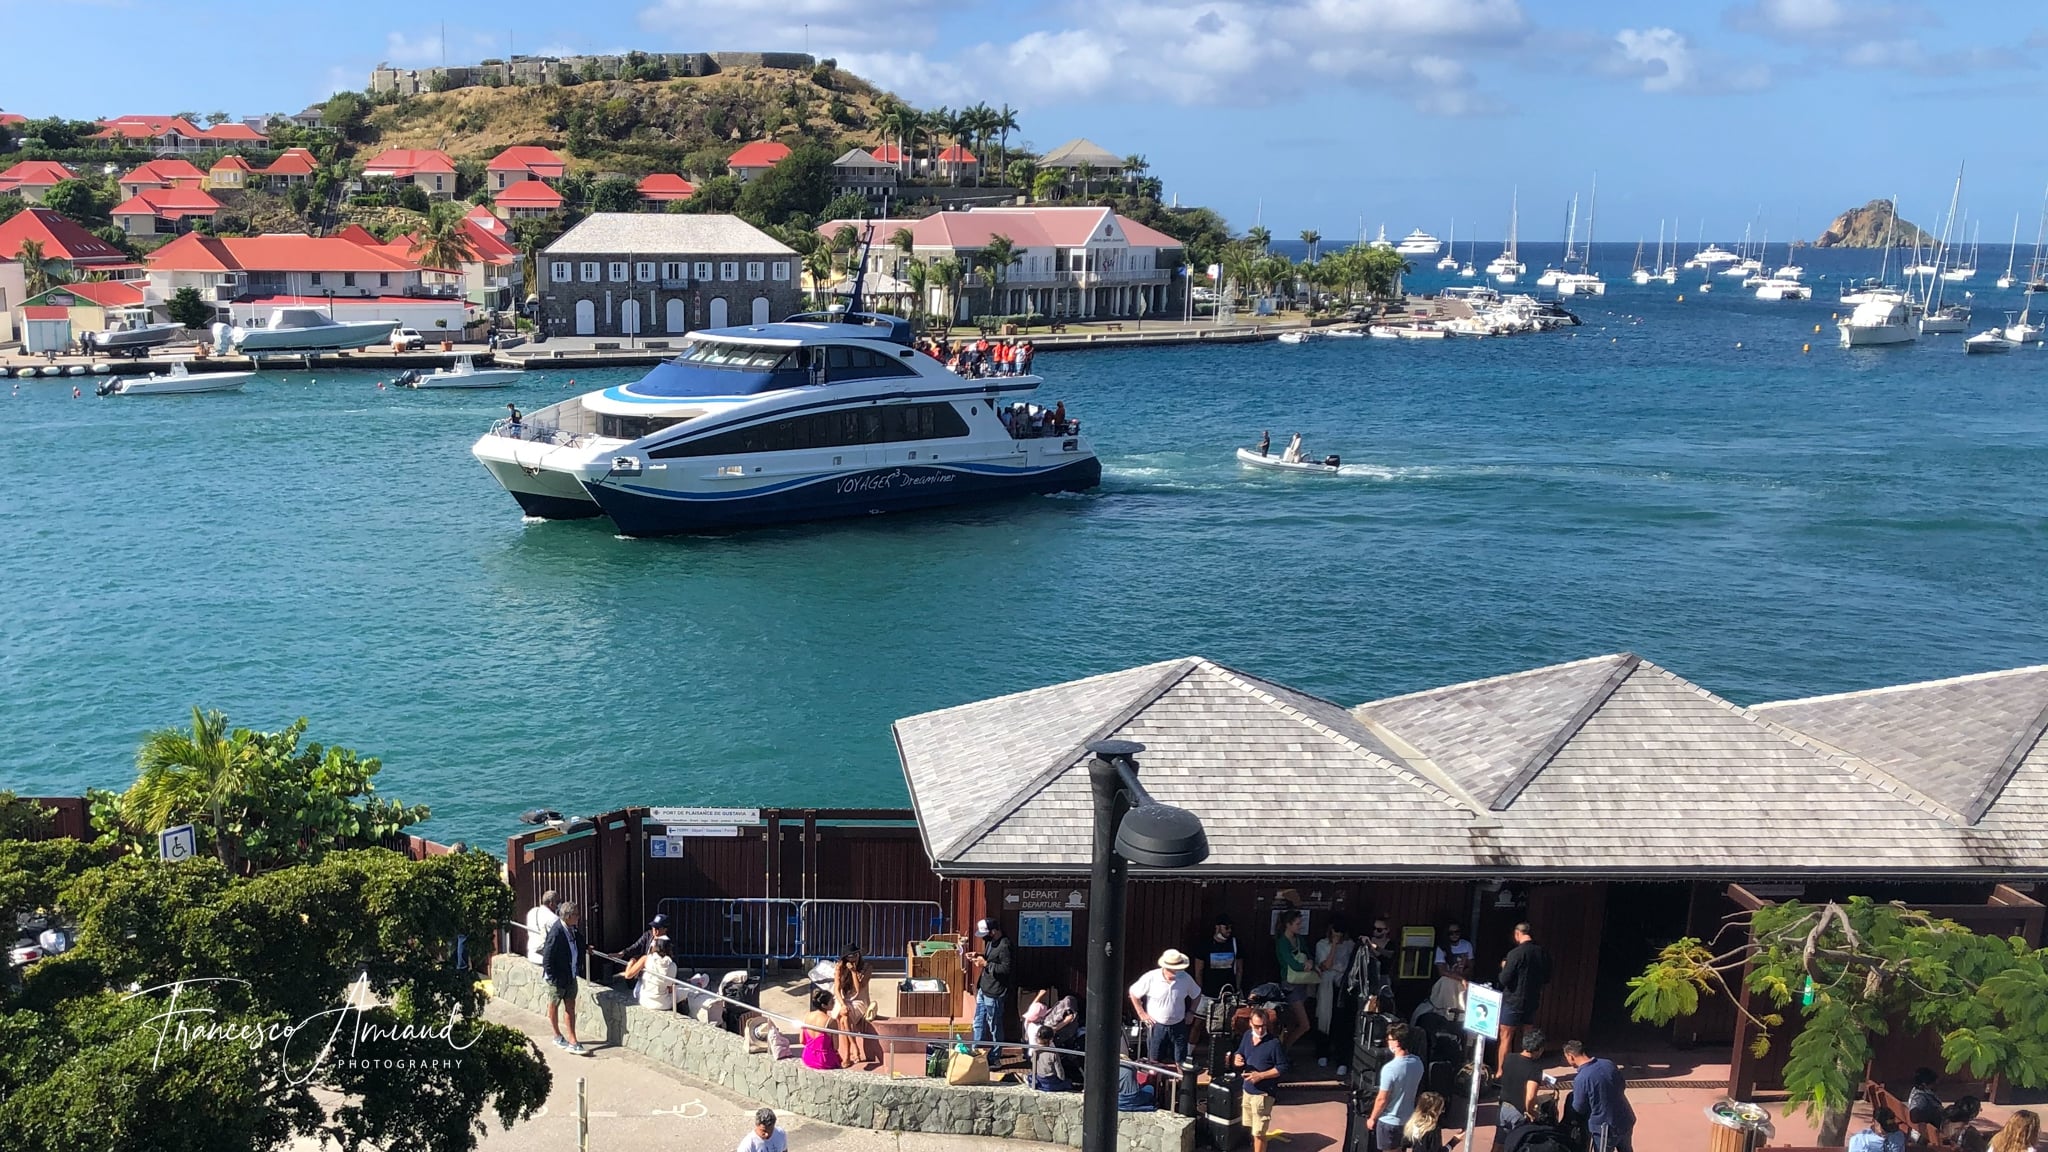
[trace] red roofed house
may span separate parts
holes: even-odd
[[[534,146],[512,146],[499,153],[487,166],[490,190],[495,194],[528,179],[550,182],[561,179],[564,174],[565,163],[561,156],[546,147]]]
[[[337,307],[337,318],[401,318],[407,325],[432,327],[435,318],[446,319],[452,329],[461,327],[465,307],[452,291],[436,292],[427,287],[427,275],[418,263],[384,245],[360,243],[344,236],[314,237],[296,234],[272,234],[250,237],[208,237],[188,232],[146,256],[149,304],[162,306],[181,288],[195,288],[231,322],[266,321],[271,307],[304,302]]]
[[[423,189],[430,196],[450,200],[456,195],[456,172],[453,162],[444,151],[428,149],[388,149],[364,163],[364,176],[384,176],[399,182],[410,182]]]
[[[125,116],[101,121],[102,131],[96,134],[97,139],[120,142],[129,146],[149,148],[161,155],[195,152],[214,148],[259,147],[267,143],[267,137],[244,124],[228,123],[202,128],[181,117],[161,116]]]
[[[563,208],[563,196],[545,182],[535,179],[527,179],[512,185],[495,195],[493,203],[506,219],[544,217]]]
[[[239,190],[251,186],[250,177],[256,172],[240,155],[228,154],[212,165],[206,175],[206,187],[215,190],[224,189]]]
[[[462,223],[463,232],[470,244],[475,259],[464,262],[460,270],[464,293],[469,301],[482,307],[505,309],[514,305],[524,284],[522,260],[505,221],[493,214],[490,208],[479,205],[471,208]],[[416,241],[415,234],[397,237],[387,246],[399,255],[410,258]],[[430,278],[443,279],[438,272],[428,272]]]
[[[641,200],[661,204],[686,200],[694,194],[695,188],[691,182],[679,175],[658,173],[645,176],[637,183]]]
[[[1180,241],[1103,207],[1025,207],[943,212],[919,219],[835,220],[818,225],[817,233],[828,238],[844,226],[873,227],[876,243],[869,253],[869,272],[901,277],[905,256],[887,240],[902,228],[912,233],[912,258],[959,260],[969,286],[953,304],[957,321],[981,314],[1010,315],[1034,312],[1051,317],[1083,319],[1179,315],[1186,281],[1174,274],[1183,253]],[[986,247],[995,236],[1007,236],[1019,258],[1002,272],[1000,288],[982,288],[977,274]],[[946,307],[943,290],[934,289],[926,309],[943,313]]]
[[[728,168],[737,179],[744,182],[771,169],[783,159],[790,155],[790,150],[786,145],[772,141],[756,141],[743,146],[732,154],[727,161]]]
[[[52,161],[22,161],[0,172],[0,193],[13,192],[29,204],[39,204],[49,190],[61,181],[74,178],[75,173],[65,165]]]
[[[307,149],[300,147],[290,147],[270,164],[261,170],[260,174],[268,186],[277,187],[307,182],[318,170],[318,159]]]
[[[146,162],[120,178],[118,184],[123,198],[133,198],[144,190],[183,187],[197,188],[204,185],[207,176],[188,161],[181,158],[170,158]]]
[[[16,260],[24,241],[34,241],[40,246],[45,262],[54,264],[72,274],[97,270],[110,271],[129,262],[122,250],[95,236],[73,221],[54,210],[30,207],[0,224],[0,255]]]
[[[210,218],[220,210],[220,203],[196,185],[160,188],[146,188],[111,210],[112,220],[129,236],[145,236],[182,233],[189,230],[195,220]]]
[[[955,144],[942,151],[937,158],[940,172],[946,175],[956,184],[963,178],[972,179],[980,173],[980,162],[972,153],[962,146]]]
[[[77,282],[54,287],[24,303],[29,306],[65,309],[74,338],[90,333],[104,331],[112,327],[112,320],[147,322],[144,287],[140,281]]]

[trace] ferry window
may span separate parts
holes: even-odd
[[[861,347],[833,345],[820,349],[827,381],[842,381],[895,376],[911,376],[916,374],[914,369],[889,355]]]
[[[878,406],[802,415],[724,432],[650,452],[656,458],[695,457],[826,448],[959,437],[970,433],[964,420],[949,402]]]
[[[700,281],[706,281],[712,279],[712,262],[694,262],[693,279]]]
[[[739,263],[735,261],[727,261],[720,264],[719,279],[726,281],[736,281],[739,277]]]
[[[686,363],[708,366],[734,368],[752,371],[766,371],[779,367],[789,354],[789,349],[777,347],[703,341],[695,343],[679,358]]]
[[[674,417],[636,416],[599,413],[599,436],[627,440],[636,440],[684,421],[687,417]]]
[[[749,261],[746,266],[746,280],[751,281],[761,281],[764,276],[764,262],[756,261]]]
[[[777,261],[772,264],[771,271],[771,278],[777,281],[787,281],[790,276],[790,262],[784,261]]]

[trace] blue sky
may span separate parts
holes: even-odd
[[[1172,197],[1218,207],[1241,229],[1257,218],[1280,236],[1312,226],[1333,237],[1384,225],[1494,239],[1504,232],[1511,188],[1519,186],[1525,239],[1558,239],[1565,200],[1599,176],[1599,238],[1630,242],[1674,216],[1685,236],[1736,237],[1757,213],[1774,240],[1815,236],[1842,207],[1897,193],[1904,215],[1930,225],[1945,207],[1956,167],[1967,160],[1966,208],[2002,245],[2018,212],[2023,240],[2032,240],[2048,170],[2035,117],[2048,58],[2048,6],[2005,0],[1945,4],[1840,0],[1710,0],[1660,4],[1614,0],[1058,0],[640,0],[624,3],[506,0],[487,6],[368,0],[334,4],[121,0],[0,0],[0,38],[50,49],[6,52],[0,72],[0,110],[82,117],[218,109],[241,115],[293,110],[340,87],[361,87],[371,66],[439,63],[467,61],[507,52],[793,48],[831,57],[921,105],[1007,102],[1020,109],[1024,140],[1042,149],[1083,134],[1117,153],[1143,152]],[[148,65],[92,67],[61,46],[92,43],[104,23]]]

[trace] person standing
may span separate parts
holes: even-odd
[[[1264,457],[1269,455],[1271,443],[1270,430],[1263,430],[1258,446],[1259,456]]]
[[[1581,1041],[1571,1040],[1563,1046],[1564,1059],[1576,1071],[1564,1113],[1586,1127],[1588,1152],[1633,1152],[1632,1137],[1636,1117],[1626,1097],[1623,1078],[1615,1064],[1606,1059],[1590,1057]]]
[[[1169,949],[1159,957],[1157,968],[1148,971],[1129,987],[1129,998],[1140,1020],[1146,1027],[1146,1056],[1153,1062],[1177,1066],[1186,1061],[1189,1052],[1192,1007],[1202,995],[1200,985],[1186,973],[1191,961],[1177,949]]]
[[[1409,1051],[1411,1031],[1408,1025],[1398,1022],[1388,1026],[1387,1046],[1393,1057],[1381,1067],[1375,1101],[1367,1122],[1375,1142],[1374,1147],[1384,1152],[1402,1147],[1402,1131],[1415,1110],[1424,1073],[1423,1062]]]
[[[1270,1013],[1255,1008],[1250,1015],[1249,1029],[1240,1040],[1231,1065],[1239,1071],[1242,1094],[1241,1116],[1250,1133],[1253,1152],[1266,1152],[1271,1122],[1274,1084],[1290,1067],[1281,1038],[1272,1033]]]
[[[575,1055],[589,1055],[576,1036],[575,1020],[578,991],[577,971],[585,944],[579,929],[580,912],[574,901],[561,903],[557,921],[551,926],[542,948],[542,973],[549,988],[548,1016],[556,1045]]]
[[[1231,919],[1226,915],[1218,915],[1213,926],[1211,939],[1197,951],[1192,964],[1192,971],[1199,984],[1203,995],[1214,998],[1219,996],[1225,986],[1244,988],[1244,964]]]
[[[754,1114],[752,1130],[737,1144],[735,1152],[787,1152],[788,1148],[786,1133],[777,1127],[777,1116],[771,1109],[761,1108]]]
[[[1451,976],[1463,980],[1471,976],[1475,952],[1471,942],[1463,938],[1461,925],[1455,923],[1445,926],[1445,943],[1434,951],[1435,964],[1439,977]]]
[[[1500,1079],[1506,1055],[1515,1050],[1517,1033],[1532,1024],[1540,1007],[1541,993],[1552,977],[1552,963],[1548,952],[1535,942],[1532,925],[1526,921],[1515,925],[1513,932],[1515,944],[1503,961],[1500,977],[1503,1000],[1496,1056],[1495,1079]]]
[[[1322,982],[1316,990],[1316,1026],[1318,1037],[1318,1066],[1327,1068],[1334,1053],[1341,1068],[1347,1064],[1352,1026],[1356,1012],[1356,1001],[1348,993],[1347,978],[1358,944],[1343,921],[1332,918],[1325,939],[1317,942],[1313,956]]]
[[[555,890],[547,890],[540,896],[540,902],[529,911],[525,919],[528,959],[537,966],[541,965],[542,949],[550,930],[558,918],[559,899]]]
[[[992,1063],[999,1063],[1003,1028],[1002,1021],[1012,982],[1011,945],[999,922],[989,919],[978,920],[975,936],[982,941],[982,952],[967,956],[976,977],[976,1005],[973,1023],[973,1039],[976,1045],[990,1048]]]
[[[1302,939],[1303,914],[1298,908],[1279,911],[1279,933],[1275,942],[1276,959],[1287,995],[1291,1017],[1289,1023],[1281,1029],[1282,1046],[1290,1045],[1310,1031],[1311,1026],[1306,1007],[1310,986],[1320,985],[1320,977],[1315,973],[1308,949]]]

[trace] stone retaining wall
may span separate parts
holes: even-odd
[[[587,1044],[616,1044],[767,1106],[844,1127],[943,1134],[993,1136],[1080,1146],[1082,1096],[1077,1093],[1041,1093],[1014,1086],[956,1087],[935,1079],[896,1078],[854,1070],[816,1071],[795,1060],[774,1061],[762,1053],[748,1053],[743,1038],[679,1014],[641,1009],[620,992],[584,982],[578,1018],[578,1036]],[[1125,1152],[1193,1152],[1195,1128],[1192,1120],[1172,1114],[1156,1112],[1120,1115],[1119,1146]],[[500,954],[493,958],[491,974],[496,999],[544,1015],[548,996],[536,968],[521,956]]]

